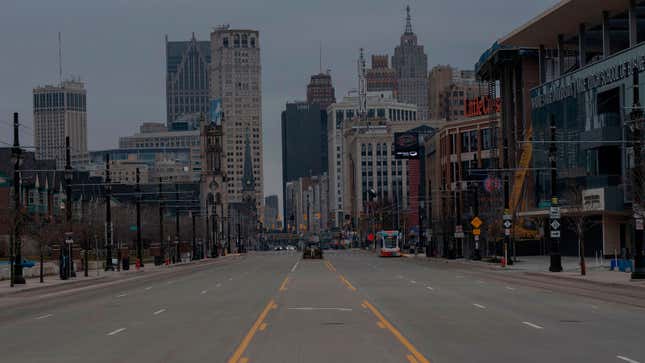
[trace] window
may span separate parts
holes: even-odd
[[[470,132],[470,150],[473,151],[477,151],[478,147],[478,130],[474,130]]]
[[[251,37],[250,40],[250,46],[251,48],[255,48],[256,46],[256,39],[253,37]]]
[[[469,150],[469,133],[467,132],[462,132],[461,135],[461,152],[468,152]]]
[[[240,36],[239,34],[235,34],[234,37],[234,46],[235,48],[239,48],[240,46]]]
[[[490,128],[486,128],[481,131],[482,141],[482,150],[489,150],[491,147],[491,135]]]
[[[229,38],[227,37],[223,37],[222,43],[224,48],[228,48],[229,46]]]

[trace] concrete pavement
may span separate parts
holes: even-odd
[[[3,347],[3,359],[30,362],[88,362],[196,362],[205,361],[238,363],[261,362],[495,362],[503,361],[540,362],[549,361],[620,362],[626,360],[645,363],[645,348],[642,343],[642,330],[645,325],[645,309],[582,295],[571,288],[549,289],[526,280],[499,276],[499,272],[402,258],[382,259],[368,253],[355,251],[326,251],[324,260],[301,260],[297,252],[251,253],[240,258],[202,266],[187,266],[178,274],[157,276],[21,304],[17,301],[0,311],[0,341]]]

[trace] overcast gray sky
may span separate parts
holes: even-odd
[[[0,0],[0,141],[11,142],[10,121],[12,112],[21,112],[22,123],[32,124],[32,87],[55,83],[58,78],[57,31],[63,33],[63,67],[65,76],[78,75],[85,81],[88,94],[88,138],[90,151],[117,147],[119,136],[134,133],[142,121],[165,121],[164,52],[163,38],[166,33],[171,40],[186,40],[194,31],[200,40],[208,40],[211,28],[219,24],[229,24],[233,27],[254,28],[260,31],[262,59],[265,194],[281,194],[280,114],[286,101],[304,99],[309,76],[319,70],[319,43],[323,43],[323,68],[331,69],[338,99],[356,85],[355,64],[360,46],[368,53],[391,54],[404,29],[405,5],[410,4],[412,11],[412,25],[429,58],[429,65],[446,64],[471,69],[481,53],[497,39],[552,5],[557,0],[438,0],[331,0],[319,1],[297,0],[181,0]],[[23,143],[33,145],[33,133],[28,128],[22,133]]]

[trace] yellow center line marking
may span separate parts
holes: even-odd
[[[377,326],[379,326],[379,328],[384,329],[387,327],[380,321],[377,321]]]
[[[228,363],[244,363],[248,362],[248,358],[242,358],[242,356],[251,341],[262,323],[263,323],[271,309],[274,309],[278,306],[275,304],[273,299],[271,299],[259,316],[240,344],[237,348],[232,356],[228,361]]]
[[[361,305],[363,308],[367,308],[367,304],[366,306],[363,302]]]
[[[408,355],[408,361],[416,363],[430,363],[408,340],[388,321],[385,318],[375,307],[366,300],[362,301],[367,307],[384,325],[397,339],[403,345],[410,351],[412,357],[416,361],[411,361]]]
[[[279,289],[281,291],[286,291],[287,289],[287,287],[286,286],[289,280],[289,277],[286,277],[281,285]]]
[[[325,260],[325,264],[330,271],[335,272],[336,272],[336,271],[335,267],[330,263],[332,262],[326,261]]]
[[[260,326],[259,329],[260,331],[264,331],[266,329],[267,325],[267,324],[263,322]]]
[[[406,356],[409,362],[412,363],[418,363],[417,359],[412,355],[411,354],[407,354]]]
[[[342,275],[339,275],[339,276],[341,280],[350,290],[354,291],[358,290]]]

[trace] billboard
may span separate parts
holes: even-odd
[[[220,98],[211,100],[210,111],[210,115],[209,119],[210,123],[217,125],[221,124],[223,114],[222,109],[222,103]]]
[[[419,154],[420,150],[419,143],[419,137],[417,133],[409,132],[400,132],[394,134],[395,159],[419,159]]]

